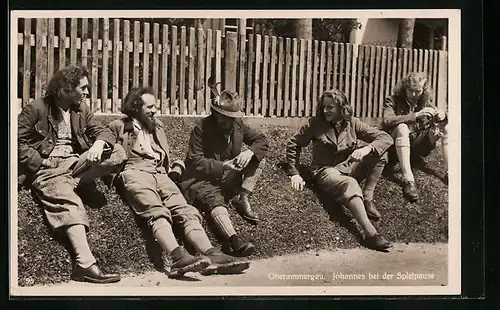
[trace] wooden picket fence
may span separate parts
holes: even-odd
[[[334,88],[344,91],[354,107],[355,115],[361,117],[382,117],[383,99],[390,95],[396,82],[410,71],[427,72],[438,105],[447,108],[447,64],[448,56],[446,51],[395,48],[378,46],[366,46],[341,43],[257,35],[240,35],[236,33],[154,24],[135,22],[119,19],[95,18],[23,19],[23,29],[18,29],[19,107],[43,95],[47,82],[55,71],[67,65],[81,63],[90,69],[91,96],[88,103],[96,113],[118,113],[121,101],[132,86],[147,85],[155,87],[161,114],[190,115],[204,115],[209,113],[210,91],[206,85],[208,78],[214,75],[224,88],[236,90],[244,99],[244,110],[247,115],[286,117],[307,117],[315,114],[316,101],[323,91]]]

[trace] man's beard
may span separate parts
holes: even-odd
[[[156,125],[155,119],[153,114],[149,115],[149,116],[143,113],[144,112],[139,112],[136,118],[146,129],[147,131],[151,133],[155,131],[154,130]]]

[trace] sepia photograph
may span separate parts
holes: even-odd
[[[460,10],[176,11],[11,11],[10,158],[10,296],[236,296],[299,295],[459,295],[461,291],[460,56]]]

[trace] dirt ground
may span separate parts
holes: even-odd
[[[447,286],[448,276],[448,255],[447,244],[417,244],[397,244],[387,253],[373,251],[362,248],[315,252],[311,251],[299,254],[276,257],[252,261],[251,267],[244,274],[232,275],[220,275],[204,276],[190,272],[180,279],[169,279],[165,274],[158,272],[136,275],[124,275],[120,283],[98,286],[125,287],[182,287],[249,286]],[[63,289],[75,291],[79,288],[97,287],[96,285],[76,282],[44,286],[44,288]]]

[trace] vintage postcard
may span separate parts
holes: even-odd
[[[154,11],[11,11],[11,66],[10,111],[11,125],[10,166],[10,296],[154,296],[381,295],[459,295],[461,291],[461,127],[460,10]]]

